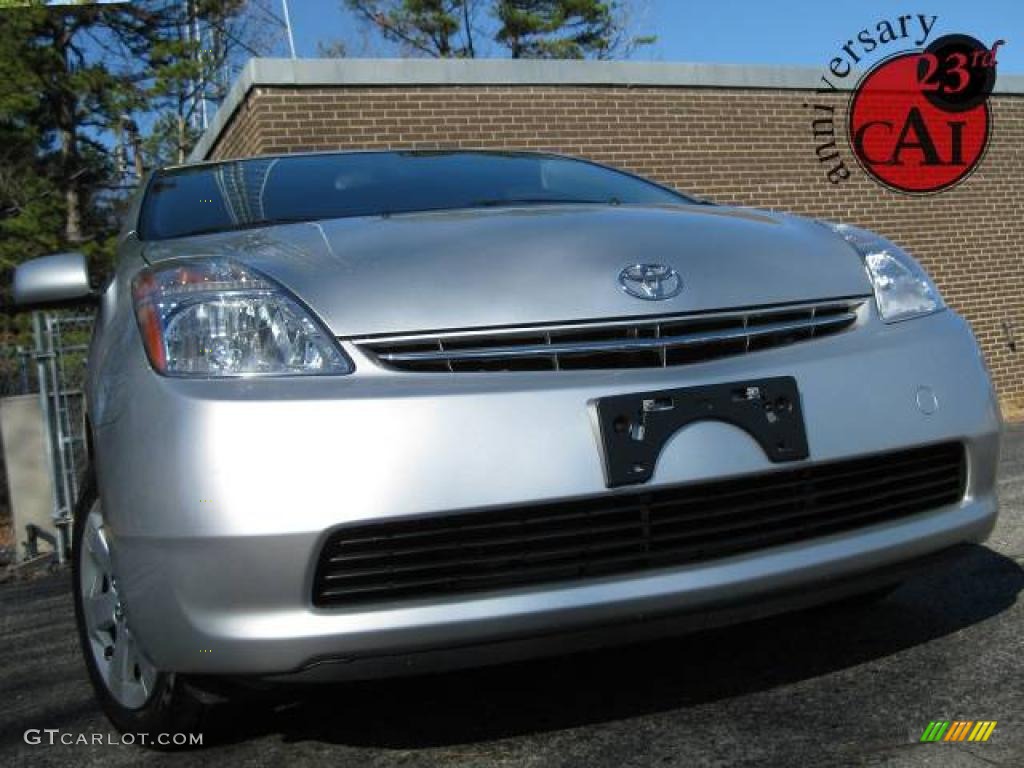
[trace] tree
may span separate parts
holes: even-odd
[[[497,13],[501,26],[496,36],[499,41],[507,46],[513,58],[541,58],[580,59],[589,54],[602,54],[610,46],[614,31],[614,23],[610,3],[593,0],[499,0]]]
[[[340,40],[332,40],[328,41],[321,41],[317,43],[317,53],[319,58],[346,58],[348,55],[348,47],[344,41]]]
[[[512,58],[609,58],[628,55],[638,47],[654,42],[654,36],[633,36],[630,13],[633,3],[625,0],[345,0],[346,7],[367,25],[408,53],[443,58],[476,57],[480,51],[477,41],[484,40],[507,50]],[[489,12],[484,23],[477,22],[480,12],[485,9]]]
[[[22,189],[33,186],[24,174],[28,163],[51,170],[49,178],[57,187],[64,211],[63,241],[70,244],[83,243],[83,186],[102,168],[92,164],[102,153],[87,151],[85,132],[96,126],[95,116],[111,106],[115,89],[109,73],[103,67],[86,62],[82,47],[83,30],[94,24],[96,8],[72,8],[58,12],[37,6],[5,10],[1,16],[4,61],[19,60],[24,65],[16,70],[15,78],[6,78],[3,121],[7,126],[31,126],[36,150],[25,154],[25,162],[20,164]],[[29,93],[36,101],[36,107],[26,109],[13,92]]]
[[[375,28],[387,39],[414,53],[441,58],[471,58],[476,55],[473,36],[473,20],[478,0],[346,0],[347,7],[361,19]]]
[[[25,42],[31,28],[30,20],[22,17],[8,18],[0,15],[0,70],[6,74],[0,81],[0,265],[5,271],[31,254],[52,250],[59,243],[64,224],[63,208],[59,198],[60,191],[54,180],[57,172],[52,141],[47,141],[45,126],[52,123],[48,104],[38,98],[31,84],[35,81],[36,57]]]
[[[183,161],[199,134],[195,115],[208,100],[221,98],[230,78],[229,70],[240,56],[260,53],[256,40],[278,21],[261,0],[147,0],[131,3],[45,7],[40,0],[0,9],[0,107],[0,259],[8,265],[43,252],[68,248],[107,253],[116,222],[112,212],[122,199],[126,156],[123,140],[138,123],[152,130],[142,147],[150,164]],[[136,144],[136,168],[140,165]]]
[[[124,116],[145,106],[145,95],[139,85],[147,76],[147,51],[153,34],[157,34],[171,5],[154,3],[44,7],[37,1],[28,7],[8,8],[0,16],[6,58],[17,57],[29,63],[8,86],[33,94],[40,106],[32,111],[15,110],[4,115],[11,123],[30,122],[36,132],[36,151],[30,154],[39,160],[56,158],[49,177],[58,190],[63,208],[62,245],[78,247],[100,234],[88,232],[91,204],[112,171],[109,131],[122,123]]]
[[[245,58],[262,54],[270,48],[274,36],[273,32],[283,21],[267,7],[267,0],[188,0],[182,13],[180,3],[172,7],[163,29],[153,36],[145,55],[151,79],[147,92],[148,110],[156,116],[149,135],[143,144],[147,167],[184,162],[201,133],[200,113],[207,109],[207,102],[217,103],[225,96],[233,76]]]

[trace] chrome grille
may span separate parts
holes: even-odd
[[[385,367],[406,371],[464,372],[492,371],[610,369],[665,367],[699,362],[791,344],[841,332],[854,324],[865,296],[809,303],[694,315],[668,316],[627,320],[422,334],[355,339],[358,346]]]

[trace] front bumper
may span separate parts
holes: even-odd
[[[988,377],[966,324],[950,310],[927,318],[887,326],[867,316],[856,330],[818,341],[687,367],[651,370],[444,375],[365,371],[365,360],[356,376],[304,380],[184,381],[155,377],[139,351],[121,382],[129,392],[95,430],[98,475],[130,624],[159,668],[197,674],[282,675],[298,672],[325,660],[361,660],[553,634],[647,616],[697,611],[878,571],[988,535],[996,516],[995,480],[1001,420]],[[812,461],[827,461],[954,439],[964,442],[968,464],[967,491],[962,503],[898,521],[743,555],[645,574],[459,596],[320,610],[311,603],[316,560],[327,534],[345,523],[435,514],[594,495],[607,492],[589,402],[608,395],[770,376],[794,376],[799,385]],[[721,423],[700,422],[683,429],[665,446],[649,486],[662,486],[794,466],[771,464],[747,433]],[[939,408],[929,415],[917,404],[923,386],[933,391]],[[337,676],[358,675],[365,665],[331,664]]]

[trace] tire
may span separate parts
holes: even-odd
[[[205,707],[198,694],[182,676],[159,670],[146,659],[144,650],[131,634],[128,609],[117,596],[116,576],[113,571],[108,539],[103,535],[102,509],[94,476],[90,470],[76,506],[73,531],[72,564],[74,603],[79,640],[89,678],[100,706],[111,723],[123,733],[148,734],[144,742],[139,736],[134,743],[158,749],[172,749],[176,746],[170,737],[167,744],[158,743],[161,735],[188,734],[200,733]]]

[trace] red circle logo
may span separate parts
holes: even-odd
[[[849,138],[855,156],[865,172],[885,186],[910,194],[928,194],[948,189],[962,181],[976,168],[983,156],[989,139],[991,122],[988,99],[995,77],[994,60],[986,64],[987,49],[980,43],[964,35],[951,35],[937,41],[925,51],[900,54],[879,63],[864,76],[855,91],[850,106],[848,124]]]

